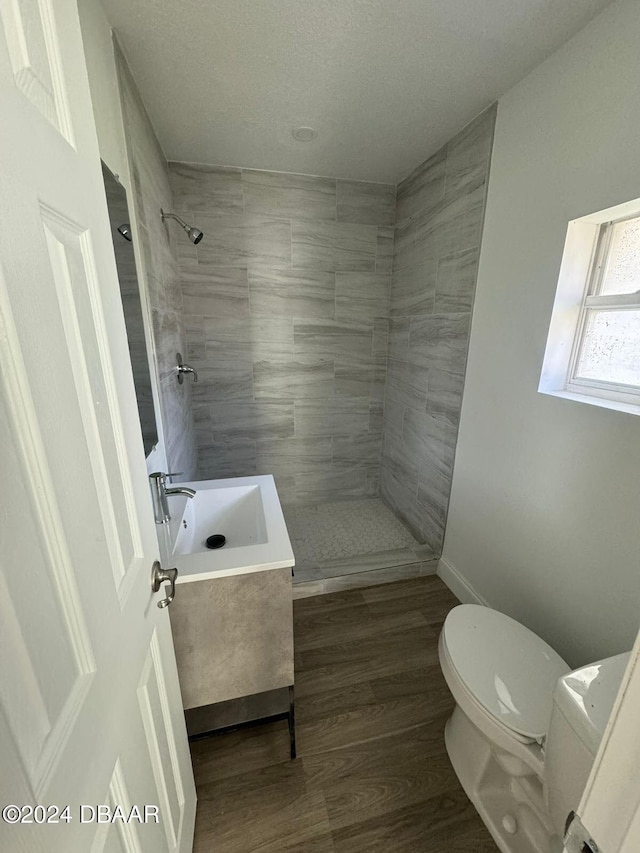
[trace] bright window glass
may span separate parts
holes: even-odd
[[[576,379],[597,381],[612,384],[640,386],[640,310],[589,310],[575,373]]]
[[[640,217],[619,221],[611,224],[600,282],[599,295],[630,294],[640,290]]]

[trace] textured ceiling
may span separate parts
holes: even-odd
[[[396,183],[476,115],[570,37],[611,0],[170,0],[102,0],[107,16],[118,35],[168,159],[237,166]],[[308,125],[319,131],[317,140],[299,144],[290,136],[293,126]]]

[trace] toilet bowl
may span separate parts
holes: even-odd
[[[439,639],[440,666],[457,705],[445,729],[446,747],[459,780],[503,853],[554,853],[562,850],[562,830],[569,810],[576,809],[629,656],[624,654],[572,672],[566,662],[538,636],[508,616],[480,605],[460,605],[449,612]]]

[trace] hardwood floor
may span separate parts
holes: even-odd
[[[443,620],[457,600],[435,575],[401,582],[302,599],[294,601],[298,759],[289,762],[287,726],[283,721],[221,735],[191,744],[198,799],[194,853],[383,853],[496,853],[497,848],[463,792],[448,761],[442,732],[453,703],[438,666],[437,639]]]

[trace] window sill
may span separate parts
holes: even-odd
[[[547,390],[539,388],[539,392],[551,396],[558,397],[599,407],[624,412],[635,415],[640,415],[640,404],[617,401],[598,396],[593,396],[565,390]]]

